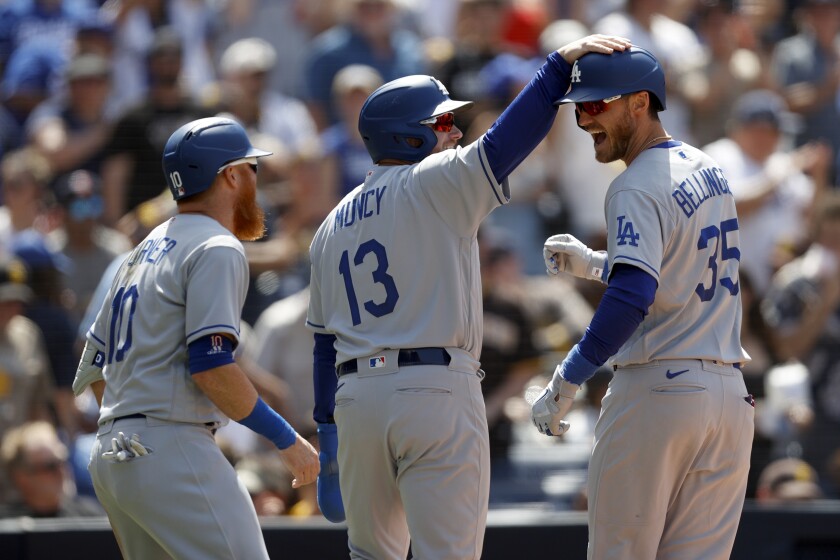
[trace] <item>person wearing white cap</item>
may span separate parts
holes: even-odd
[[[366,174],[371,168],[370,156],[357,130],[359,115],[362,107],[368,96],[385,82],[379,72],[372,67],[360,64],[351,64],[339,71],[333,80],[332,89],[332,96],[340,116],[340,121],[326,129],[320,136],[326,157],[325,162],[328,175],[337,186],[337,190],[342,196],[348,193],[363,182]]]
[[[317,140],[316,126],[308,110],[302,101],[279,93],[268,88],[270,75],[275,69],[278,54],[266,40],[254,37],[238,40],[225,50],[220,61],[220,73],[223,79],[222,87],[228,109],[247,129],[271,136],[280,141],[290,152],[295,153]]]

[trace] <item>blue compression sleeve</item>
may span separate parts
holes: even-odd
[[[232,340],[225,336],[220,334],[211,334],[200,338],[189,344],[188,349],[188,361],[190,372],[193,375],[218,367],[235,362],[233,354],[234,344]]]
[[[635,266],[624,264],[617,264],[611,274],[610,282],[589,326],[579,344],[575,346],[565,361],[563,375],[566,380],[579,385],[593,375],[594,371],[618,351],[642,322],[654,300],[657,284],[653,276]]]
[[[265,437],[274,443],[278,449],[286,449],[295,443],[296,437],[296,432],[288,423],[285,419],[272,409],[259,397],[258,398],[254,407],[250,414],[237,422]]]
[[[313,417],[316,423],[332,423],[335,404],[335,394],[337,385],[336,364],[335,336],[315,333],[314,337],[313,362],[313,374],[315,405],[313,413]]]
[[[533,78],[505,110],[484,136],[483,141],[489,164],[497,181],[501,183],[545,137],[553,124],[557,111],[554,102],[566,93],[569,83],[571,67],[556,51],[548,56],[546,61]]]

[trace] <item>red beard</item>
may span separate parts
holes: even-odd
[[[262,209],[258,204],[256,200],[256,186],[242,190],[234,206],[234,214],[233,233],[239,240],[246,241],[254,241],[263,237],[265,233],[264,217],[264,213]]]

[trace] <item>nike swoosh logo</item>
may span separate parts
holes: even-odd
[[[336,388],[336,392],[342,387],[344,386],[344,383],[339,384]]]
[[[669,369],[666,373],[666,377],[669,379],[672,379],[684,373],[690,371],[687,369],[683,370],[677,371],[672,373]]]

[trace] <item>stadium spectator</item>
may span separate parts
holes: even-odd
[[[7,154],[0,163],[0,175],[2,182],[4,206],[0,206],[0,260],[11,258],[11,245],[20,233],[30,229],[46,230],[45,218],[47,185],[52,178],[48,160],[31,148],[25,148]]]
[[[77,170],[61,176],[56,180],[53,189],[58,206],[57,211],[57,227],[48,236],[54,247],[70,260],[73,266],[73,273],[63,277],[62,304],[69,310],[74,326],[79,324],[90,300],[105,270],[114,259],[132,248],[130,241],[125,235],[101,224],[103,205],[101,181],[98,175],[85,170]]]
[[[269,76],[269,88],[280,93],[297,97],[304,95],[304,67],[313,37],[337,24],[346,3],[345,0],[240,0],[225,3],[222,19],[214,34],[213,46],[217,60],[232,43],[247,38],[259,38],[268,42],[278,53],[282,53],[278,69]]]
[[[333,80],[332,95],[341,119],[321,133],[321,142],[325,155],[324,161],[326,180],[337,184],[336,192],[343,197],[362,183],[371,166],[370,157],[358,132],[358,121],[361,108],[368,96],[383,84],[382,76],[370,66],[355,64],[351,64],[338,72]]]
[[[224,51],[220,63],[220,71],[223,81],[221,85],[223,100],[229,111],[247,130],[272,137],[282,143],[286,151],[295,153],[317,140],[316,126],[305,104],[296,98],[281,94],[269,88],[270,78],[277,65],[277,52],[267,41],[257,38],[247,38],[235,42]]]
[[[753,90],[740,97],[732,109],[727,137],[719,139],[703,148],[723,169],[735,197],[738,214],[741,243],[741,266],[753,280],[757,295],[761,298],[766,291],[769,279],[779,266],[790,259],[807,238],[807,225],[810,211],[815,201],[826,188],[827,173],[830,163],[830,152],[824,144],[808,144],[790,152],[782,143],[783,133],[792,130],[794,123],[782,97],[768,90]]]
[[[745,46],[750,43],[744,40],[745,29],[740,23],[740,16],[736,13],[733,0],[706,0],[699,3],[694,18],[694,25],[704,50],[703,62],[690,70],[683,79],[684,87],[682,91],[690,109],[690,123],[695,145],[705,145],[725,135],[729,109],[741,95],[752,89],[770,86],[771,80],[767,67],[763,65],[760,54],[753,49]]]
[[[518,253],[505,232],[484,227],[479,234],[483,315],[484,320],[481,359],[482,370],[486,373],[481,385],[484,399],[489,432],[491,467],[491,501],[495,501],[494,485],[510,481],[512,474],[509,461],[509,450],[513,442],[513,422],[505,411],[507,400],[522,395],[528,381],[539,373],[541,354],[534,342],[534,326],[525,303],[525,282]]]
[[[481,69],[498,55],[509,50],[509,46],[504,38],[506,20],[505,16],[509,0],[458,0],[458,10],[456,15],[454,39],[450,42],[437,41],[430,50],[429,59],[433,74],[444,83],[453,99],[475,99],[475,105],[459,114],[459,127],[466,131],[470,127],[473,117],[488,108],[485,85],[480,77]],[[555,45],[551,50],[556,49],[559,45]]]
[[[832,149],[832,181],[836,174],[838,152],[840,148],[840,128],[835,125],[840,117],[840,108],[837,103],[840,81],[840,57],[836,40],[840,27],[840,3],[832,0],[804,0],[796,13],[800,26],[797,34],[778,43],[773,51],[772,71],[791,110],[802,116],[804,125],[796,136],[797,146],[814,141],[828,142]]]
[[[814,416],[811,426],[802,436],[803,457],[821,473],[827,472],[829,456],[840,448],[840,195],[834,194],[825,198],[816,215],[813,242],[803,255],[781,268],[773,278],[771,289],[765,298],[762,309],[766,322],[776,331],[777,349],[782,359],[798,359],[808,367],[811,398]]]
[[[34,298],[34,294],[27,284],[27,271],[25,265],[17,260],[7,260],[0,263],[0,379],[2,379],[0,397],[3,413],[0,417],[0,438],[11,428],[30,420],[51,418],[50,413],[53,383],[49,364],[46,358],[42,331],[32,321],[23,316],[23,306]]]
[[[2,100],[17,125],[22,126],[34,108],[52,96],[60,93],[62,82],[62,74],[67,63],[67,53],[56,50],[51,44],[32,41],[25,44],[14,51],[4,69],[2,85]]]
[[[245,244],[251,276],[251,281],[243,312],[243,319],[252,325],[269,305],[301,290],[309,284],[310,266],[307,250],[317,228],[338,200],[335,184],[326,179],[321,148],[316,145],[295,155],[289,163],[287,180],[273,185],[267,185],[264,190],[268,207],[268,235],[264,241]]]
[[[7,432],[0,447],[0,460],[13,485],[14,497],[0,506],[0,517],[26,517],[43,518],[105,516],[104,511],[95,498],[78,495],[72,480],[67,447],[61,442],[53,425],[44,420],[25,424]]]
[[[78,413],[71,388],[76,369],[77,355],[74,349],[75,337],[75,325],[69,313],[62,303],[62,288],[65,275],[72,273],[72,263],[65,256],[51,248],[42,234],[33,230],[27,230],[16,237],[12,247],[13,255],[25,264],[29,273],[27,281],[35,296],[26,304],[23,314],[37,325],[44,335],[44,349],[56,388],[54,400],[56,419],[65,437],[72,439],[78,432]]]
[[[500,232],[506,232],[523,272],[527,275],[544,275],[545,265],[538,251],[534,251],[533,247],[538,247],[548,235],[540,209],[544,207],[541,203],[544,195],[552,190],[553,178],[549,161],[552,155],[547,142],[543,142],[534,149],[520,166],[510,174],[511,200],[503,212],[490,213],[486,221],[487,225]],[[474,114],[464,138],[465,144],[474,141],[487,130],[531,79],[542,63],[543,58],[526,58],[510,53],[501,53],[484,65],[478,74],[483,90],[481,97],[486,100],[485,110]]]
[[[823,493],[820,487],[818,474],[813,467],[803,460],[796,458],[782,458],[774,461],[765,467],[759,476],[756,500],[763,504],[775,504],[795,502],[810,501],[823,498]]]
[[[85,23],[96,19],[96,13],[91,1],[47,0],[19,0],[14,2],[4,2],[0,12],[0,67],[4,67],[12,54],[26,44],[38,44],[53,52],[66,53],[70,51],[78,29]]]
[[[126,213],[145,201],[155,198],[165,189],[165,181],[161,167],[161,154],[168,136],[182,125],[195,119],[211,115],[210,111],[202,107],[181,85],[183,62],[181,39],[173,29],[164,27],[157,30],[146,59],[149,79],[148,97],[139,104],[126,112],[116,123],[112,134],[108,139],[106,156],[102,166],[103,194],[105,205],[103,223],[113,226]],[[120,63],[117,58],[114,69],[118,68]],[[121,79],[116,73],[115,84]]]
[[[217,17],[213,3],[188,0],[129,0],[118,2],[108,2],[104,8],[114,23],[114,95],[118,108],[125,109],[142,102],[152,94],[156,80],[147,72],[147,61],[158,48],[161,29],[169,29],[178,48],[179,58],[183,58],[182,86],[185,93],[193,97],[199,97],[205,88],[215,80],[215,72],[210,52],[213,31]],[[164,141],[175,128],[163,134]]]
[[[48,158],[52,171],[57,174],[83,169],[99,174],[105,151],[105,144],[111,134],[111,125],[107,107],[111,86],[111,65],[109,60],[101,55],[91,53],[76,56],[69,63],[64,73],[67,84],[66,93],[54,96],[37,106],[29,116],[26,123],[26,134],[31,144]]]
[[[394,24],[400,8],[393,0],[349,0],[347,21],[320,34],[312,40],[310,56],[305,67],[307,98],[311,112],[320,130],[339,121],[340,116],[332,97],[332,85],[335,75],[344,67],[351,64],[363,64],[374,67],[386,81],[409,75],[424,73],[425,65],[421,43],[417,35]]]
[[[25,266],[19,261],[0,260],[0,411],[0,443],[9,430],[34,420],[52,420],[51,410],[54,385],[44,346],[43,335],[38,326],[22,315],[24,303],[30,302],[34,295],[26,283],[27,272]],[[0,504],[7,500],[11,485],[5,471],[0,471]]]

